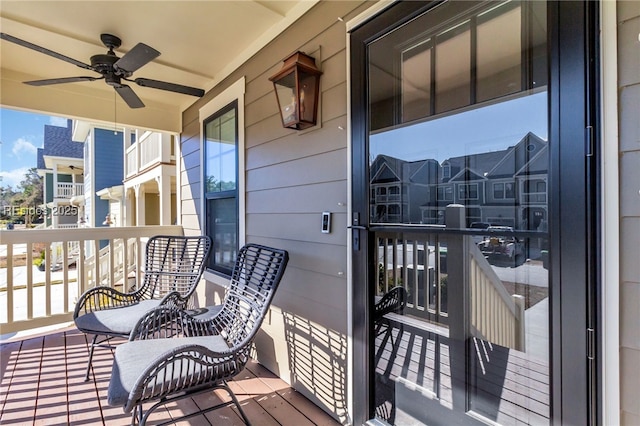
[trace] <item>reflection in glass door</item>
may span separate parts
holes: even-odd
[[[548,424],[550,416],[550,386],[548,196],[549,156],[546,7],[544,2],[446,2],[368,44],[369,109],[368,132],[369,219],[376,270],[370,285],[375,296],[372,319],[375,417],[390,424]]]

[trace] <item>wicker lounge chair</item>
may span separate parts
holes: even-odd
[[[140,320],[131,334],[130,341],[117,347],[108,392],[108,405],[123,407],[125,412],[132,412],[132,425],[138,420],[142,426],[156,408],[172,401],[215,389],[224,389],[230,394],[231,400],[186,416],[183,419],[229,405],[235,404],[245,423],[250,424],[236,397],[226,381],[241,372],[249,359],[252,343],[267,312],[288,261],[288,252],[254,244],[248,244],[239,251],[228,288],[222,305],[202,310],[185,311],[173,306],[161,306],[149,312]],[[147,402],[154,402],[145,412],[142,405]]]
[[[374,306],[374,322],[376,329],[376,336],[379,336],[387,332],[391,332],[390,320],[384,316],[389,313],[396,313],[401,314],[404,309],[407,297],[406,289],[401,286],[397,286],[392,288],[379,299],[376,302]],[[391,334],[390,335],[393,344],[393,335]]]
[[[110,347],[109,342],[112,337],[128,337],[138,320],[148,311],[160,305],[174,305],[185,309],[201,277],[210,250],[211,240],[206,236],[160,236],[150,237],[146,246],[145,269],[142,283],[133,291],[125,293],[106,286],[93,287],[82,294],[76,305],[73,318],[77,328],[86,334],[93,335],[85,378],[85,382],[89,378],[95,346]]]

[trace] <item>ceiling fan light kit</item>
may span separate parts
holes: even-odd
[[[197,88],[174,83],[144,78],[129,79],[133,73],[159,56],[161,52],[143,43],[138,43],[131,50],[121,57],[117,56],[114,50],[121,46],[121,39],[115,35],[107,34],[100,34],[101,41],[108,49],[107,53],[93,55],[90,59],[90,65],[43,47],[4,33],[0,33],[0,39],[31,49],[77,66],[81,68],[93,71],[101,75],[100,77],[86,76],[68,77],[29,81],[23,82],[28,85],[37,86],[92,81],[104,79],[107,84],[113,87],[130,108],[141,108],[145,106],[142,101],[129,85],[121,83],[123,80],[141,86],[199,97],[204,96],[204,90]]]

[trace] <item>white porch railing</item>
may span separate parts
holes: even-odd
[[[125,175],[127,176],[131,176],[136,174],[138,170],[137,161],[137,144],[133,144],[129,147],[128,147],[125,154],[126,158],[125,162],[126,166]]]
[[[510,295],[493,269],[471,238],[465,236],[466,250],[470,256],[469,278],[471,306],[471,324],[474,335],[502,346],[515,349],[521,351],[525,351],[525,318],[524,313],[525,305],[523,296],[517,295]]]
[[[75,196],[79,196],[84,194],[84,183],[58,183],[56,190],[56,198],[69,199]]]
[[[125,285],[127,275],[133,273],[138,280],[144,268],[144,245],[148,237],[155,235],[183,235],[182,226],[147,226],[143,227],[131,227],[60,229],[0,231],[0,260],[3,264],[0,270],[0,334],[8,333],[71,321],[75,302],[80,294],[95,283],[116,287]],[[40,271],[32,264],[39,251],[44,251],[44,264],[49,266]],[[100,253],[99,261],[93,260],[89,252]],[[101,249],[101,242],[106,242],[106,246]]]
[[[59,229],[74,229],[78,228],[78,224],[76,223],[74,224],[58,224],[57,227]]]
[[[127,283],[130,277],[135,278],[137,256],[136,252],[138,248],[133,238],[126,241],[126,250],[123,239],[118,239],[101,249],[98,256],[99,267],[97,269],[100,275],[96,275],[96,266],[95,268],[96,257],[94,254],[86,259],[86,276],[87,288],[93,287],[97,285],[109,285],[110,280],[119,283]],[[114,267],[111,267],[112,261],[112,255],[116,260]]]
[[[125,162],[126,166],[125,175],[128,177],[132,176],[153,166],[159,164],[172,162],[171,153],[171,139],[169,135],[156,132],[145,132],[138,141],[132,144],[126,150],[125,154],[126,160]]]
[[[377,285],[376,296],[381,296],[395,286],[403,286],[408,293],[404,313],[431,322],[450,325],[452,314],[466,322],[464,329],[468,330],[469,336],[477,337],[507,347],[521,351],[525,350],[525,332],[524,297],[516,295],[510,295],[502,282],[470,236],[456,235],[383,232],[376,232],[376,244],[378,248],[378,266],[375,279]],[[466,313],[452,312],[452,298],[462,298],[465,293],[469,297],[460,304],[454,304],[460,309],[464,309]]]
[[[142,139],[139,143],[140,155],[140,168],[143,169],[152,164],[157,163],[162,161],[162,135],[159,133],[150,133],[147,137]]]

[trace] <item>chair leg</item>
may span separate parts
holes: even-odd
[[[132,417],[132,426],[135,425],[135,419],[140,418],[139,426],[145,426],[149,416],[154,411],[159,407],[171,402],[190,397],[197,394],[214,391],[216,389],[222,389],[226,390],[230,397],[231,401],[224,402],[214,406],[199,410],[199,411],[182,416],[178,418],[174,418],[163,423],[158,424],[157,426],[163,426],[175,423],[180,420],[185,420],[192,417],[204,414],[211,411],[234,404],[237,408],[244,423],[248,426],[252,426],[246,414],[242,408],[238,399],[228,385],[226,380],[214,386],[198,390],[198,391],[181,394],[171,397],[162,398],[162,399],[147,409],[143,415],[142,402],[133,410],[134,414]],[[138,409],[140,414],[136,416]]]
[[[223,388],[227,391],[237,408],[244,422],[247,426],[250,426],[251,424],[246,415],[246,414],[242,408],[237,398],[233,392],[229,387],[226,381],[224,381],[217,387]]]
[[[94,335],[90,347],[89,357],[87,365],[86,372],[84,380],[85,382],[89,381],[89,377],[92,363],[92,360],[96,343],[98,336],[99,335]]]

